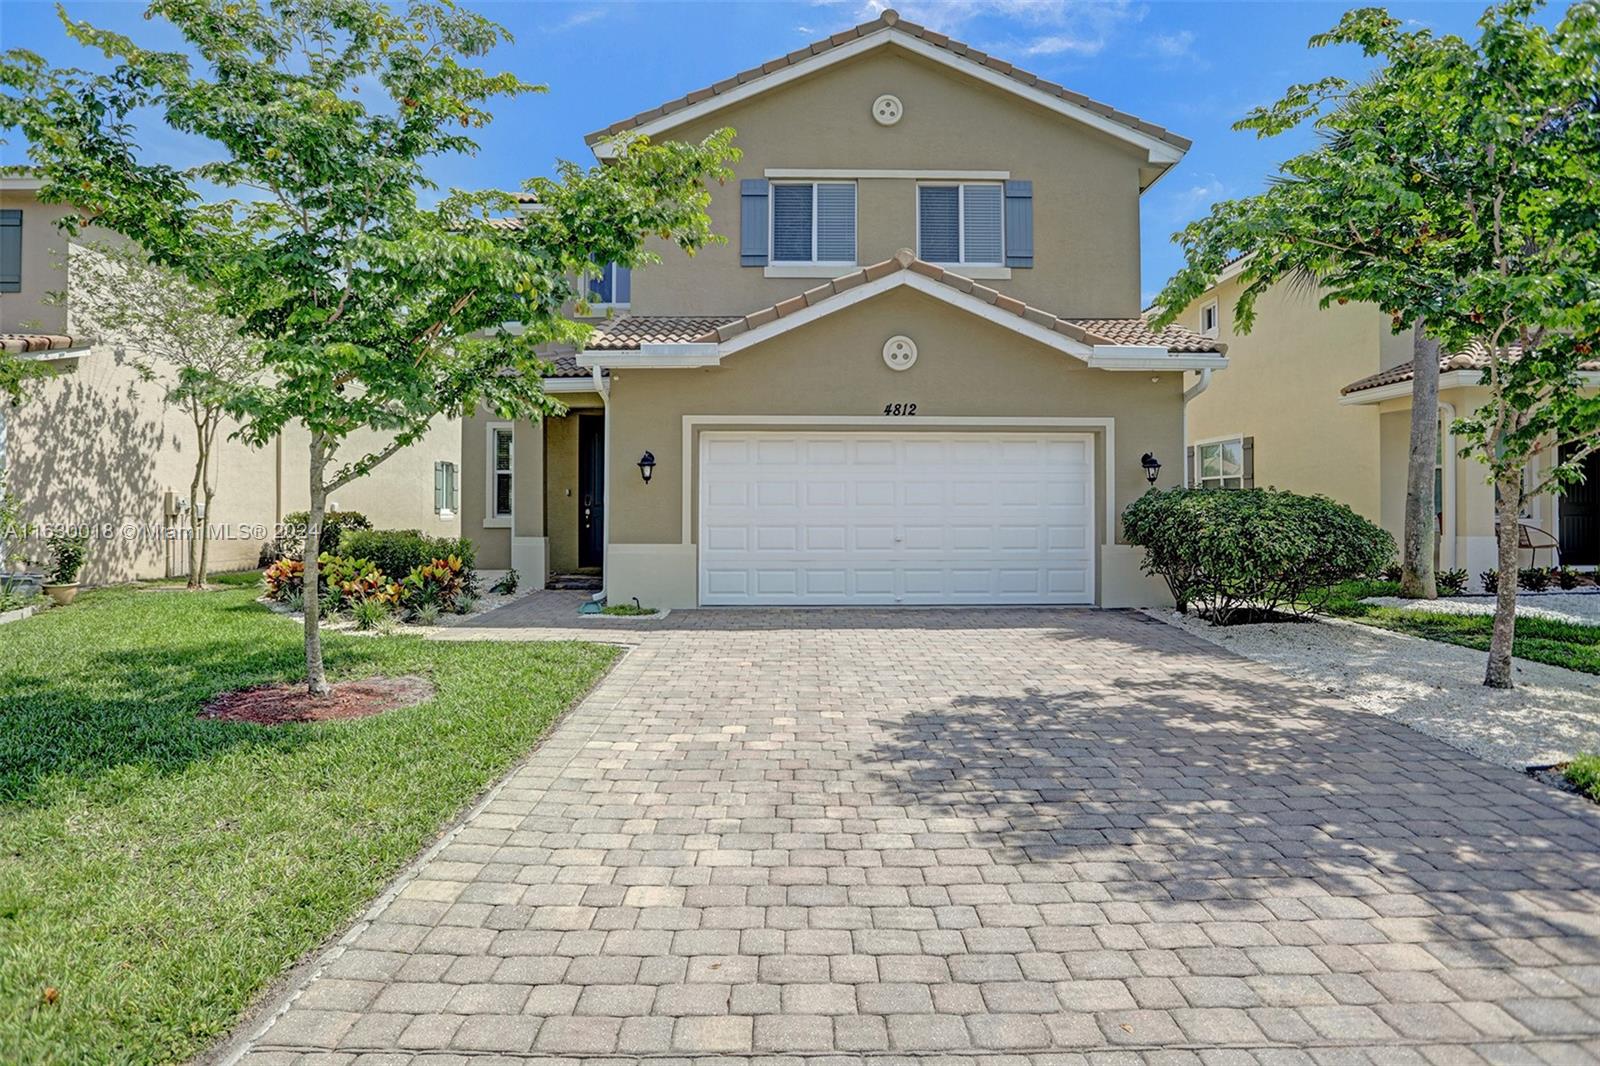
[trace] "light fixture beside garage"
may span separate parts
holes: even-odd
[[[1145,452],[1141,459],[1141,464],[1144,470],[1147,481],[1151,486],[1155,486],[1162,464],[1151,452]]]
[[[638,465],[643,482],[648,485],[652,478],[654,469],[656,462],[652,452],[646,450],[638,461]]]
[[[891,370],[901,371],[909,369],[917,360],[918,352],[917,346],[912,339],[904,335],[894,335],[885,342],[882,355],[886,364]]]

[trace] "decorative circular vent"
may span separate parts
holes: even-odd
[[[883,348],[883,357],[887,366],[893,370],[900,371],[909,369],[917,360],[918,350],[914,341],[906,335],[895,335],[887,340]]]
[[[875,121],[884,126],[892,126],[900,120],[903,114],[903,105],[899,98],[891,94],[885,94],[877,97],[872,106],[872,113]]]

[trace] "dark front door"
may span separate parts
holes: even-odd
[[[580,499],[578,541],[578,565],[582,568],[598,567],[602,565],[604,546],[604,521],[603,502],[605,458],[604,449],[604,417],[597,415],[578,415],[579,483]]]
[[[1579,565],[1600,565],[1600,453],[1589,455],[1584,464],[1585,479],[1582,483],[1569,486],[1559,500],[1560,527],[1559,532],[1561,559],[1564,564]]]

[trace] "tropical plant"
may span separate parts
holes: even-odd
[[[214,297],[171,269],[151,263],[137,246],[101,241],[73,246],[67,271],[70,291],[52,294],[52,300],[70,305],[76,329],[119,345],[131,366],[147,381],[160,381],[166,402],[182,411],[191,424],[195,446],[190,488],[187,588],[204,587],[209,565],[209,529],[218,523],[212,508],[216,492],[214,450],[226,406],[240,388],[261,375],[261,342],[240,333],[238,321],[211,310]]]
[[[1562,566],[1553,569],[1551,573],[1558,587],[1564,590],[1571,590],[1580,587],[1584,582],[1584,577],[1578,570],[1569,566]]]
[[[1441,595],[1450,596],[1459,596],[1466,590],[1469,574],[1464,567],[1440,571],[1437,575],[1437,586]]]
[[[285,557],[278,560],[269,565],[263,573],[263,583],[267,597],[279,602],[286,602],[290,596],[301,596],[303,604],[304,564],[301,559]]]
[[[518,572],[513,568],[507,571],[490,589],[491,593],[502,595],[510,595],[516,592],[519,582]]]
[[[1490,568],[1480,572],[1479,579],[1483,592],[1492,594],[1495,593],[1498,587],[1499,575],[1498,569]]]
[[[285,515],[270,546],[273,559],[288,557],[303,557],[310,516],[309,511],[295,511]],[[322,540],[332,548],[341,550],[342,539],[349,531],[373,529],[373,523],[363,512],[349,510],[326,512],[322,525]]]
[[[419,604],[413,609],[411,619],[415,624],[423,626],[436,626],[440,616],[440,607],[437,603],[425,602]]]
[[[1322,605],[1341,582],[1374,575],[1395,552],[1392,536],[1346,506],[1320,496],[1305,496],[1273,489],[1229,490],[1173,489],[1147,491],[1122,512],[1126,540],[1145,549],[1144,572],[1164,578],[1181,612],[1193,607],[1216,626],[1271,618],[1280,613],[1299,614]]]
[[[400,587],[393,582],[370,560],[323,553],[319,558],[319,579],[334,609],[345,609],[372,599],[391,605],[399,603]]]
[[[1518,586],[1525,591],[1539,592],[1547,590],[1552,580],[1550,569],[1534,566],[1519,569],[1517,577]]]
[[[48,533],[46,541],[50,557],[50,563],[46,579],[53,584],[69,585],[75,583],[86,560],[90,533],[85,529],[67,528]]]
[[[26,560],[18,549],[19,545],[34,532],[33,524],[23,519],[21,500],[4,486],[4,469],[0,467],[0,563],[8,566],[13,563],[22,562]]]
[[[456,600],[467,592],[467,578],[469,574],[459,557],[452,556],[444,559],[436,559],[416,568],[401,582],[400,601],[404,606],[413,609],[424,604],[431,604],[442,609],[454,609]]]
[[[358,630],[372,630],[380,628],[391,618],[392,605],[377,597],[355,601],[351,609],[351,616]]]
[[[1593,165],[1600,126],[1600,6],[1591,0],[1573,4],[1551,25],[1540,24],[1537,0],[1510,0],[1483,13],[1476,42],[1408,27],[1379,8],[1353,10],[1312,44],[1354,44],[1383,65],[1356,84],[1337,77],[1291,87],[1277,103],[1253,111],[1239,126],[1269,136],[1312,122],[1323,139],[1318,148],[1284,163],[1279,180],[1263,196],[1220,204],[1182,234],[1188,263],[1158,298],[1157,326],[1187,306],[1234,253],[1251,252],[1237,314],[1248,324],[1256,297],[1277,278],[1311,279],[1325,302],[1372,301],[1392,317],[1395,330],[1418,326],[1447,350],[1481,356],[1487,401],[1452,427],[1463,447],[1485,465],[1496,492],[1498,585],[1485,685],[1510,688],[1517,588],[1518,517],[1527,495],[1558,491],[1580,478],[1584,458],[1600,449],[1600,399],[1583,394],[1582,370],[1600,347],[1600,185]],[[1414,434],[1412,454],[1427,466],[1413,492],[1426,491],[1425,528],[1432,529],[1432,447],[1418,451]],[[1419,372],[1413,417],[1431,423],[1437,412]],[[1418,345],[1416,370],[1433,365]]]
[[[322,658],[317,574],[327,497],[418,440],[437,417],[464,417],[482,406],[507,419],[561,413],[563,406],[543,393],[544,345],[582,342],[590,327],[564,317],[565,307],[584,299],[576,281],[596,262],[633,267],[657,258],[645,241],[655,237],[691,253],[711,241],[706,182],[731,178],[732,130],[719,130],[695,146],[621,138],[605,165],[585,170],[567,162],[525,184],[541,206],[506,226],[497,216],[519,210],[514,193],[453,191],[434,202],[426,170],[435,157],[471,154],[492,102],[539,90],[508,73],[489,74],[472,64],[508,37],[503,27],[451,3],[417,0],[398,12],[372,0],[249,0],[234,4],[155,0],[148,11],[185,47],[167,52],[143,48],[124,35],[64,19],[68,34],[109,60],[110,72],[67,68],[20,49],[6,53],[0,124],[21,128],[41,182],[40,198],[73,206],[62,222],[71,231],[86,220],[123,236],[216,297],[216,308],[262,344],[262,379],[228,405],[246,442],[265,446],[293,424],[306,428],[308,492],[305,647],[308,690],[329,691]],[[157,115],[188,143],[217,147],[218,157],[183,171],[146,160],[132,134],[136,118]],[[347,454],[352,439],[380,442]]]

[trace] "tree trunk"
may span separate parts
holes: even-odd
[[[203,472],[201,487],[204,500],[204,515],[201,525],[201,535],[198,562],[198,587],[204,588],[209,574],[209,530],[212,525],[212,503],[215,493],[215,485],[209,463],[214,450],[220,413],[213,411],[208,413],[205,426],[203,448],[198,468]]]
[[[191,482],[189,520],[188,564],[186,586],[187,590],[198,590],[204,587],[204,577],[200,563],[205,521],[199,504],[208,450],[204,421],[197,416],[195,420],[197,443],[196,462]]]
[[[1401,595],[1408,598],[1436,599],[1435,546],[1438,534],[1435,501],[1435,486],[1439,433],[1439,343],[1425,334],[1420,321],[1414,326],[1413,383],[1402,555]]]
[[[310,446],[310,507],[304,546],[304,573],[303,598],[305,619],[304,634],[308,692],[314,696],[326,696],[332,692],[325,675],[319,624],[318,556],[320,552],[320,534],[326,510],[325,468],[327,463],[327,441],[321,434],[313,433]]]
[[[1514,642],[1519,562],[1521,491],[1521,470],[1500,475],[1496,502],[1498,574],[1496,606],[1484,684],[1491,688],[1508,689],[1513,688],[1512,653]]]

